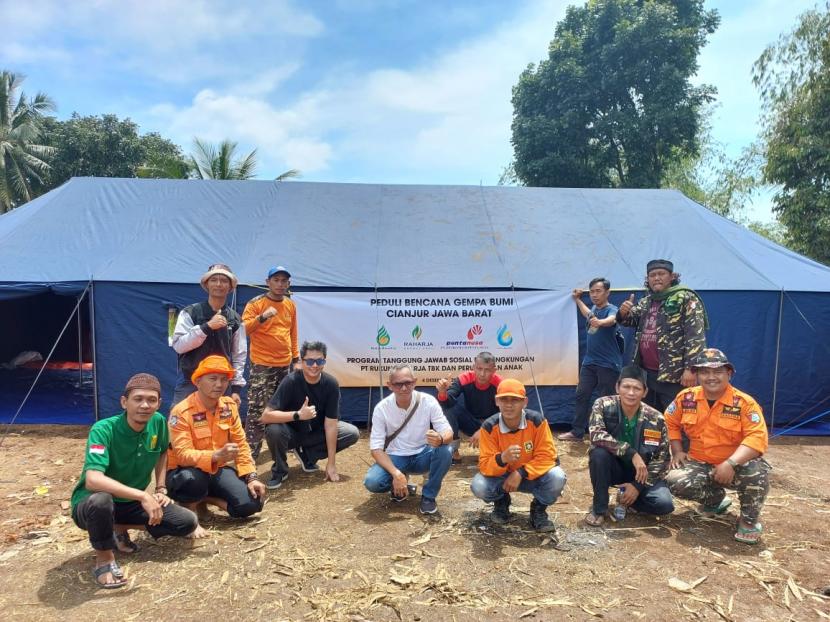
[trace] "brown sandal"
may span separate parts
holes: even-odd
[[[588,512],[583,520],[586,524],[591,527],[601,527],[604,522],[604,516],[597,516],[592,512]]]

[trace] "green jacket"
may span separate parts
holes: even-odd
[[[693,290],[683,289],[671,295],[662,302],[657,312],[657,346],[659,362],[657,380],[662,382],[679,383],[685,368],[690,368],[693,360],[706,346],[705,330],[706,326],[706,315],[703,302]],[[638,301],[630,310],[629,314],[624,318],[617,314],[617,322],[623,326],[636,328],[635,342],[637,346],[633,363],[639,365],[640,361],[639,345],[641,334],[653,297],[648,295]]]

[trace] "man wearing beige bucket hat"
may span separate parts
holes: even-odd
[[[201,286],[208,294],[208,300],[192,304],[181,310],[178,316],[172,339],[172,346],[178,355],[177,381],[171,408],[193,392],[195,388],[190,379],[201,360],[210,355],[223,355],[234,367],[234,376],[231,382],[231,396],[239,405],[241,388],[247,384],[243,376],[247,353],[247,343],[244,325],[236,310],[227,304],[227,296],[237,287],[238,279],[227,265],[218,263],[210,266],[200,279]]]

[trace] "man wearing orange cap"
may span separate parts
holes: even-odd
[[[692,363],[700,386],[684,389],[668,407],[665,416],[672,453],[671,468],[665,479],[672,492],[678,497],[700,501],[702,505],[700,512],[705,515],[718,515],[726,512],[731,503],[724,487],[736,489],[740,502],[740,516],[734,537],[739,542],[754,544],[760,540],[762,527],[758,519],[769,489],[769,464],[762,457],[768,446],[768,434],[761,408],[751,396],[734,388],[730,382],[735,370],[722,351],[710,347],[702,351]],[[687,435],[690,443],[688,454],[682,449],[681,432]]]
[[[208,301],[191,304],[180,311],[171,341],[171,345],[178,355],[178,366],[177,381],[172,402],[172,407],[196,390],[190,380],[199,362],[209,355],[222,355],[233,364],[234,375],[231,384],[231,396],[238,406],[241,402],[240,393],[246,382],[243,376],[247,353],[247,342],[244,324],[236,310],[227,305],[227,296],[237,287],[237,278],[226,264],[215,264],[210,266],[200,280],[201,286],[208,294]]]
[[[130,539],[128,530],[142,526],[154,538],[170,535],[185,536],[192,534],[198,525],[196,514],[172,503],[164,486],[167,463],[168,428],[165,419],[159,412],[161,388],[158,379],[150,374],[141,373],[129,378],[121,398],[122,414],[97,421],[90,430],[83,470],[71,498],[73,521],[88,534],[97,559],[92,573],[99,586],[108,589],[119,588],[127,583],[123,573],[115,559],[115,553],[134,553],[139,547]],[[157,484],[154,494],[146,491],[153,473]]]
[[[265,486],[258,479],[255,466],[239,416],[236,401],[225,395],[229,382],[234,376],[234,370],[224,356],[211,355],[201,361],[191,377],[196,391],[174,407],[169,420],[171,440],[168,461],[167,485],[172,498],[193,509],[206,502],[226,511],[232,517],[246,517],[260,511],[264,504]],[[195,537],[204,537],[207,533],[199,526]]]
[[[529,522],[532,528],[541,532],[555,532],[555,526],[547,515],[547,507],[556,501],[565,486],[567,477],[559,462],[548,422],[541,413],[526,408],[528,401],[524,385],[516,379],[503,379],[497,389],[495,400],[500,412],[483,421],[479,438],[479,473],[472,479],[471,490],[475,496],[489,503],[495,503],[491,518],[495,524],[506,524],[510,519],[510,493],[516,491],[532,494]]]

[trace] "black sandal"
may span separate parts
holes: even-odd
[[[117,545],[121,545],[125,547],[125,549],[120,548],[117,546],[116,548],[122,553],[132,554],[137,552],[140,548],[137,544],[132,541],[128,532],[119,533],[115,531],[114,535]]]
[[[115,589],[123,587],[127,582],[119,566],[115,562],[112,562],[96,567],[92,569],[92,573],[95,579],[96,584],[101,588],[106,589]],[[112,583],[100,583],[100,577],[107,573],[111,574],[114,580]]]

